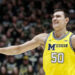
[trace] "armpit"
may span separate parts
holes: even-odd
[[[39,45],[43,48],[44,51],[44,44]]]

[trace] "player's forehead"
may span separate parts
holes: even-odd
[[[60,15],[60,16],[64,16],[64,12],[62,11],[56,11],[58,12],[54,12],[53,16]]]

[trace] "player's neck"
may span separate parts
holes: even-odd
[[[54,31],[54,34],[56,38],[59,38],[65,35],[67,31],[65,27],[64,29],[58,31]]]

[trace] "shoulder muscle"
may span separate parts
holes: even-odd
[[[75,35],[73,35],[72,38],[72,46],[75,50]]]
[[[45,41],[48,35],[47,33],[43,33],[39,34],[32,39],[34,39],[38,41],[39,42],[41,43],[39,44],[44,44]]]

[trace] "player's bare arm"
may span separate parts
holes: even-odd
[[[0,48],[0,53],[8,55],[15,55],[20,54],[33,49],[39,46],[44,45],[45,40],[48,34],[47,33],[43,33],[41,34],[40,34],[36,36],[31,40],[24,43],[24,44],[12,46],[8,47]]]
[[[73,35],[72,38],[72,46],[75,50],[75,35]]]

